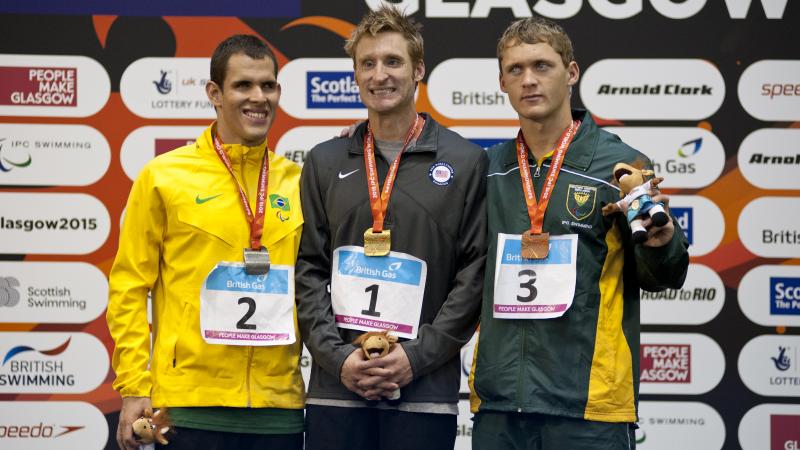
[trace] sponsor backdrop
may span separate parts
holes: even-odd
[[[574,93],[574,105],[589,107],[598,122],[650,156],[672,198],[672,208],[692,244],[689,274],[683,289],[642,295],[640,427],[636,435],[640,449],[800,449],[800,105],[800,3],[786,0],[404,0],[396,2],[425,26],[427,74],[418,88],[417,107],[484,147],[515,136],[515,114],[498,86],[495,47],[499,34],[513,18],[538,14],[561,21],[573,38],[583,78]],[[208,59],[217,42],[233,33],[256,33],[269,42],[278,55],[283,96],[278,118],[268,138],[272,149],[301,165],[309,148],[366,115],[342,43],[362,14],[380,1],[264,0],[141,2],[105,1],[9,0],[0,4],[0,448],[117,448],[113,438],[121,399],[111,388],[110,354],[112,347],[104,319],[108,288],[107,277],[115,253],[124,204],[133,179],[149,159],[193,140],[214,116],[203,89],[208,76]],[[469,448],[471,425],[464,381],[457,447]],[[467,372],[474,341],[461,352]]]

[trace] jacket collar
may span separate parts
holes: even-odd
[[[409,153],[436,152],[438,139],[438,123],[433,120],[427,113],[420,113],[425,119],[425,124],[423,129],[413,148],[406,151]],[[363,154],[364,139],[366,132],[367,122],[365,121],[359,125],[354,133],[349,147],[348,152],[352,154]]]
[[[569,147],[564,159],[564,164],[583,171],[588,169],[594,156],[598,137],[597,130],[598,128],[590,113],[584,109],[572,109],[572,116],[574,120],[580,120],[581,124],[577,134]],[[515,138],[511,143],[511,151],[507,151],[503,158],[503,162],[504,168],[518,163],[517,162]],[[529,153],[529,161],[533,159]]]
[[[266,140],[260,145],[251,147],[240,144],[224,144],[223,148],[230,159],[232,163],[239,163],[244,159],[261,161],[264,153],[268,146],[268,141]],[[218,157],[214,148],[213,137],[213,130],[216,122],[210,125],[197,140],[198,149],[202,152],[209,151],[216,159]]]

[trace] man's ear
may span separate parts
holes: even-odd
[[[498,73],[499,78],[499,82],[500,88],[503,93],[508,93],[506,88],[504,80],[502,71]]]
[[[424,78],[425,72],[425,66],[424,61],[421,61],[415,66],[414,71],[414,80],[415,82],[419,82]]]
[[[570,86],[574,86],[578,81],[580,77],[580,70],[578,65],[575,61],[571,61],[567,67],[567,84]]]
[[[222,88],[216,83],[210,80],[208,80],[205,87],[208,99],[216,109],[222,106]]]

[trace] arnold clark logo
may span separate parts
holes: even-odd
[[[0,232],[3,237],[0,241],[0,254],[87,254],[95,251],[106,241],[110,230],[110,218],[106,207],[95,197],[85,194],[51,193],[18,193],[0,193]]]
[[[104,106],[110,95],[110,80],[104,68],[96,61],[84,56],[26,55],[0,54],[0,115],[11,116],[40,116],[87,117],[97,112]]]
[[[15,124],[0,124],[0,185],[31,186],[51,186],[55,185],[76,186],[84,186],[92,184],[101,178],[107,171],[111,157],[109,145],[104,136],[94,128],[85,125]]]
[[[473,143],[485,149],[509,140],[515,139],[520,127],[484,127],[462,126],[455,126],[448,128],[459,134]]]
[[[800,224],[798,224],[796,211],[800,211],[800,197],[776,197],[772,196],[757,198],[753,200],[744,207],[738,219],[738,230],[740,239],[745,248],[756,255],[764,257],[787,258],[800,258]]]
[[[639,427],[636,431],[636,448],[640,450],[702,449],[707,450],[720,450],[724,444],[726,433],[724,422],[718,412],[707,404],[696,402],[678,402],[640,401],[638,413],[639,417],[638,423]]]
[[[681,289],[669,289],[658,292],[641,291],[641,324],[665,324],[698,325],[706,323],[715,318],[721,310],[725,301],[725,288],[718,274],[709,267],[699,264],[690,264],[685,282]]]
[[[675,195],[670,197],[670,210],[687,237],[690,245],[688,251],[690,256],[701,256],[713,251],[721,241],[725,230],[724,218],[719,208],[709,199],[699,196]]]
[[[5,394],[34,393],[84,393],[95,389],[102,383],[108,373],[109,359],[106,349],[95,336],[85,333],[25,332],[0,332],[0,393]]]
[[[361,102],[353,71],[353,61],[348,58],[299,58],[289,62],[279,71],[278,80],[282,87],[281,108],[288,114],[296,118],[306,119],[314,118],[361,119],[366,118],[366,109]]]
[[[597,62],[587,69],[580,84],[581,101],[596,115],[608,119],[633,120],[700,120],[712,115],[720,108],[725,96],[725,85],[721,74],[717,68],[708,61],[697,59],[605,59]]]
[[[280,137],[275,146],[275,153],[302,166],[309,151],[317,144],[331,139],[339,134],[342,128],[341,126],[303,126],[293,128],[287,131]]]
[[[737,154],[738,166],[746,180],[755,186],[764,189],[800,189],[800,177],[796,176],[800,168],[800,129],[790,129],[766,128],[752,132],[742,141]]]
[[[800,326],[800,266],[794,265],[760,265],[747,272],[740,282],[737,295],[740,308],[748,319],[760,325],[769,326]]]
[[[106,307],[108,291],[108,283],[103,273],[93,265],[81,262],[0,262],[0,322],[13,323],[87,323],[97,318]]]
[[[640,345],[640,389],[642,394],[701,394],[710,391],[720,382],[725,369],[725,360],[721,349],[717,343],[705,335],[690,333],[642,333]]]
[[[786,335],[763,335],[750,340],[742,349],[739,355],[738,362],[739,373],[743,383],[752,391],[763,396],[783,396],[800,397],[800,336]]]
[[[739,423],[738,434],[739,443],[743,450],[800,450],[800,405],[794,404],[762,404],[754,407],[745,414]]]
[[[697,127],[605,127],[606,130],[617,135],[628,144],[645,152],[652,161],[654,170],[658,176],[664,176],[664,182],[660,185],[666,188],[679,188],[692,189],[705,187],[716,181],[722,172],[725,162],[725,152],[719,139],[710,131]]]
[[[209,58],[147,57],[135,61],[126,68],[120,80],[120,93],[125,106],[137,115],[146,118],[184,118],[211,119],[215,117],[215,112],[206,94],[205,87],[208,77]]]
[[[457,58],[443,61],[431,71],[428,81],[428,95],[433,107],[447,117],[461,119],[517,119],[518,115],[511,106],[506,95],[500,89],[498,82],[498,67],[496,58]]]
[[[145,126],[133,130],[123,141],[120,152],[120,161],[124,172],[131,180],[135,180],[145,164],[155,157],[179,147],[192,144],[205,130],[206,126]]]
[[[2,401],[0,405],[0,447],[11,449],[55,450],[64,449],[101,449],[106,445],[108,437],[108,425],[103,413],[91,404],[83,402],[43,401]]]
[[[800,120],[800,60],[761,60],[750,65],[742,74],[738,84],[738,96],[743,108],[752,116],[763,121],[795,121]]]

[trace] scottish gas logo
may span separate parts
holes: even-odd
[[[287,63],[278,73],[278,82],[283,86],[280,107],[288,114],[299,119],[322,118],[359,119],[366,118],[366,109],[361,102],[353,70],[353,60],[346,58],[298,58]]]
[[[762,265],[755,267],[745,274],[738,287],[738,302],[742,311],[748,319],[760,325],[767,326],[800,326],[800,266],[792,265]]]

